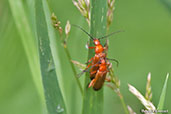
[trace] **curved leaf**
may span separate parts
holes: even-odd
[[[91,11],[90,34],[94,37],[101,37],[105,35],[106,31],[107,20],[106,16],[107,8],[107,1],[105,0],[92,0],[91,5],[92,6]],[[100,91],[95,91],[89,88],[87,90],[87,85],[90,81],[89,75],[87,72],[85,79],[85,83],[84,87],[85,89],[83,99],[83,114],[103,114],[103,89],[99,90]],[[89,59],[94,56],[94,50],[89,50]],[[90,39],[90,45],[93,45],[93,43]],[[105,41],[104,40],[100,43],[104,44]]]
[[[36,21],[37,33],[39,52],[40,61],[42,78],[43,82],[45,98],[46,102],[47,109],[49,114],[58,114],[58,113],[62,114],[66,114],[65,104],[63,98],[59,85],[58,81],[57,76],[54,65],[54,57],[53,59],[50,43],[50,39],[52,39],[48,37],[53,35],[49,35],[48,31],[49,29],[46,20],[46,15],[45,11],[47,11],[47,10],[45,6],[48,3],[44,0],[36,0],[36,10],[35,8],[36,16]],[[55,62],[57,62],[56,60]]]

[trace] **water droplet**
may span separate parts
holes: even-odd
[[[56,111],[59,113],[63,112],[64,110],[60,105],[60,103],[57,107]]]
[[[48,60],[49,65],[48,63],[48,70],[47,68],[48,72],[49,72],[53,71],[55,68],[54,64],[52,60]]]

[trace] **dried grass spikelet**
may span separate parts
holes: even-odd
[[[52,23],[55,29],[57,29],[59,32],[61,36],[63,31],[63,30],[61,26],[60,25],[61,23],[57,18],[53,12],[51,17]]]
[[[84,17],[86,18],[86,22],[87,20],[89,27],[90,25],[90,0],[76,0],[78,1],[73,0],[73,3]]]
[[[115,0],[108,0],[108,5],[107,18],[107,28],[108,30],[110,25],[111,25],[113,18],[113,14],[115,7],[114,6]]]
[[[133,110],[128,104],[127,106],[129,113],[130,114],[136,114]]]
[[[151,86],[151,73],[149,73],[147,77],[146,91],[145,98],[149,101],[151,101],[152,97]]]
[[[151,111],[152,109],[153,111],[156,110],[155,106],[149,101],[145,99],[143,95],[134,87],[132,85],[128,84],[129,90],[129,91],[137,97],[145,107],[146,109]]]

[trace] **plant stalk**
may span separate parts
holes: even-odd
[[[66,43],[64,43],[63,46],[68,59],[71,66],[72,70],[74,74],[74,76],[78,85],[82,96],[83,96],[83,89],[79,80],[77,76],[77,73],[75,68],[74,65],[71,60],[72,60],[70,54],[66,45]]]
[[[107,0],[91,0],[91,11],[90,30],[90,34],[95,38],[101,37],[105,35],[106,34],[107,18]],[[103,104],[104,99],[103,92],[103,88],[97,91],[95,91],[91,88],[88,88],[88,84],[89,84],[91,80],[90,79],[89,73],[86,73],[84,88],[85,93],[84,91],[83,102],[83,107],[82,114],[103,114],[103,108],[104,102]],[[94,50],[89,50],[88,56],[88,60],[89,59],[95,55]],[[102,45],[104,45],[106,40],[101,40]],[[90,46],[92,46],[94,45],[92,41],[90,39]]]
[[[122,104],[123,108],[125,112],[125,114],[129,114],[127,107],[122,94],[121,95],[120,89],[117,93],[119,97]]]

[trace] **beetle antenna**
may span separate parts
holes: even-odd
[[[71,25],[80,29],[85,33],[93,40],[95,39],[89,34],[89,33],[79,26],[74,24]]]
[[[112,35],[120,32],[125,32],[123,30],[119,30],[119,31],[114,32],[107,35],[97,39],[100,39],[98,40],[106,38]]]

